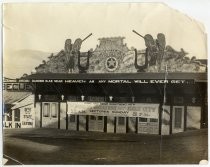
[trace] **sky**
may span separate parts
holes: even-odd
[[[5,49],[10,49],[14,50],[25,49],[39,50],[49,52],[57,52],[64,47],[65,39],[70,38],[74,40],[79,37],[82,38],[93,32],[93,36],[86,41],[83,45],[82,50],[86,50],[91,47],[95,48],[96,44],[98,43],[97,39],[101,37],[120,36],[125,36],[126,38],[125,42],[128,43],[128,46],[133,46],[139,48],[144,48],[144,41],[133,33],[132,30],[134,29],[143,35],[150,33],[156,38],[157,33],[161,32],[166,35],[167,44],[171,44],[175,49],[185,48],[200,57],[204,56],[203,36],[202,32],[199,32],[200,27],[188,17],[182,15],[176,11],[169,8],[161,4],[156,4],[146,3],[138,5],[136,4],[113,4],[109,5],[103,4],[93,4],[89,5],[85,4],[82,5],[78,4],[32,4],[9,4],[4,6],[4,15]],[[194,46],[200,46],[199,48]]]
[[[109,4],[103,3],[98,4],[94,3],[90,4],[79,4],[75,3],[71,4],[65,3],[53,3],[49,4],[45,3],[25,4],[20,3],[16,4],[8,4],[4,5],[3,14],[3,21],[4,67],[14,66],[18,63],[24,65],[26,62],[22,61],[16,62],[12,61],[15,51],[22,50],[34,50],[52,53],[58,52],[64,48],[64,43],[66,39],[71,38],[73,41],[77,38],[84,38],[90,33],[94,34],[84,42],[80,51],[87,51],[91,48],[94,49],[99,42],[97,38],[106,37],[112,37],[121,36],[126,37],[124,41],[128,47],[134,47],[138,49],[145,49],[144,40],[132,32],[133,29],[143,35],[150,33],[155,38],[158,33],[164,33],[166,37],[166,44],[171,45],[174,49],[179,50],[182,48],[189,53],[189,57],[195,56],[198,58],[207,58],[207,53],[206,36],[204,28],[202,24],[183,14],[167,6],[160,3],[143,3],[139,4],[133,3],[128,4],[124,3],[113,3]],[[29,64],[34,62],[27,62]]]

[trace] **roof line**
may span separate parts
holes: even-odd
[[[19,99],[16,101],[11,104],[15,104],[22,101],[29,96],[33,94],[32,93],[31,91],[30,94],[28,94],[20,99]]]

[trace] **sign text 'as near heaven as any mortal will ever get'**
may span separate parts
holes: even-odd
[[[178,79],[174,80],[166,79],[135,79],[123,80],[119,79],[107,80],[94,79],[94,80],[89,79],[89,80],[78,79],[58,80],[55,79],[51,80],[46,79],[44,80],[32,80],[32,82],[45,83],[67,83],[65,84],[72,83],[102,83],[119,84],[129,84],[133,83],[138,84],[184,84],[193,83],[193,80],[184,80]]]

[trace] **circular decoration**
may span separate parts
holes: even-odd
[[[118,62],[116,58],[114,57],[108,57],[105,62],[106,69],[111,72],[116,70],[118,66]]]

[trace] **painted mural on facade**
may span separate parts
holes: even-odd
[[[206,72],[207,68],[207,64],[202,64],[201,61],[197,60],[195,56],[191,57],[187,57],[188,53],[182,48],[178,51],[171,46],[167,45],[167,41],[165,35],[161,33],[158,33],[156,38],[149,34],[143,36],[133,30],[133,32],[140,36],[140,40],[145,40],[145,48],[139,49],[133,48],[128,48],[126,43],[124,43],[124,37],[117,37],[99,38],[99,43],[94,50],[92,49],[86,52],[80,52],[81,44],[90,37],[91,37],[92,33],[82,40],[83,39],[78,38],[73,43],[71,39],[66,39],[64,47],[58,54],[51,54],[48,58],[48,60],[44,60],[42,64],[38,65],[35,69],[37,73],[125,73],[148,72],[165,72],[166,70],[169,72]]]

